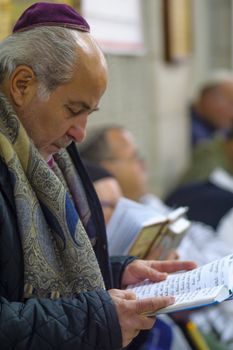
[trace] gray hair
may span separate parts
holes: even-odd
[[[39,94],[45,98],[58,86],[68,82],[72,76],[75,63],[77,59],[77,40],[78,36],[83,34],[76,31],[65,28],[57,27],[48,27],[44,26],[28,31],[16,33],[10,36],[0,43],[0,84],[5,78],[9,78],[16,68],[20,65],[27,65],[34,71],[39,83]]]
[[[87,131],[87,135],[84,142],[77,145],[81,158],[88,161],[96,164],[100,164],[103,160],[107,160],[113,158],[113,153],[111,148],[107,139],[107,133],[112,130],[124,130],[124,127],[117,125],[107,125],[105,126],[95,127]]]

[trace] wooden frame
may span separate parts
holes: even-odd
[[[179,63],[184,61],[190,56],[191,52],[191,4],[190,0],[163,0],[163,13],[164,35],[164,57],[166,62],[173,63]]]

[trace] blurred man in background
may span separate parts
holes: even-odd
[[[181,178],[178,184],[184,184],[198,181],[207,180],[211,173],[217,168],[222,168],[232,176],[233,176],[233,129],[231,129],[224,135],[220,136],[216,136],[209,140],[199,143],[195,148],[188,166]]]
[[[196,99],[191,107],[191,141],[193,147],[202,142],[210,139],[217,134],[223,133],[233,126],[233,78],[229,77],[225,77],[206,82],[200,90]]]
[[[97,128],[92,128],[89,132],[85,141],[78,146],[82,158],[88,161],[101,166],[113,174],[115,178],[118,182],[122,190],[124,196],[128,198],[149,206],[161,214],[167,214],[171,209],[167,206],[155,195],[149,192],[148,172],[145,163],[140,156],[139,151],[132,133],[124,127],[118,126],[111,125]],[[191,231],[197,231],[197,227],[196,229],[191,229]],[[213,235],[216,236],[216,234],[213,230]],[[197,262],[201,263],[202,259]]]
[[[109,125],[90,129],[88,135],[84,143],[79,146],[81,157],[96,164],[100,165],[112,173],[118,181],[121,187],[124,196],[142,203],[154,209],[156,213],[166,214],[170,212],[171,208],[166,205],[156,196],[149,191],[147,168],[141,157],[134,138],[131,132],[125,128],[120,126]],[[193,221],[191,226],[178,249],[181,259],[191,258],[201,265],[224,256],[232,252],[232,246],[227,245],[217,234],[212,228],[201,223]],[[201,312],[197,321],[200,326],[204,325],[203,331],[211,335],[208,339],[211,344],[211,349],[228,349],[233,349],[233,343],[231,338],[232,330],[232,307],[221,305],[215,309],[211,308]],[[218,335],[218,337],[212,336],[212,331]],[[218,321],[221,314],[221,322]],[[222,342],[219,345],[218,341]]]
[[[95,128],[89,130],[88,136],[84,143],[79,146],[82,158],[95,164],[99,164],[113,174],[118,181],[125,197],[137,201],[146,193],[149,191],[146,167],[144,162],[140,155],[133,138],[132,134],[127,130],[121,127],[115,126]]]

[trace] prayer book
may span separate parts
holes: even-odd
[[[133,255],[144,259],[152,247],[156,254],[156,259],[164,259],[171,249],[175,249],[178,245],[189,227],[190,223],[184,216],[187,210],[187,207],[181,207],[171,212],[167,215],[162,215],[157,213],[152,209],[144,205],[125,198],[121,198],[118,203],[114,212],[107,226],[107,234],[109,251],[110,255]]]
[[[138,299],[157,296],[175,296],[175,303],[157,311],[156,314],[168,313],[172,312],[201,307],[220,302],[232,298],[233,286],[233,254],[232,254],[199,267],[190,271],[170,274],[165,281],[156,283],[146,280],[140,283],[128,286],[127,288],[135,293]],[[149,316],[155,315],[153,313],[146,314]]]

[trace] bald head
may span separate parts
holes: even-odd
[[[202,90],[199,98],[195,105],[195,107],[200,115],[205,120],[216,129],[227,129],[233,126],[233,81],[227,80],[228,81],[223,81],[216,84],[205,86]]]
[[[89,33],[75,31],[77,32],[72,32],[76,38],[76,42],[77,46],[76,51],[77,55],[76,56],[76,60],[74,66],[74,70],[76,66],[78,70],[83,70],[86,75],[86,80],[90,77],[94,77],[93,82],[103,90],[102,95],[105,90],[107,85],[107,64],[104,56],[102,52],[96,42],[93,38]]]

